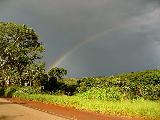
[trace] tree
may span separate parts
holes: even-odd
[[[57,91],[55,90],[59,89],[59,84],[58,80],[60,79],[67,74],[67,70],[63,69],[65,68],[60,68],[54,67],[56,68],[53,68],[48,72],[49,80],[47,84],[47,85],[46,89],[50,91]]]
[[[60,68],[54,67],[56,68],[52,68],[48,73],[49,77],[52,78],[50,77],[55,77],[56,79],[60,79],[67,74],[67,70],[63,69],[65,68]]]
[[[2,74],[2,78],[7,79],[11,79],[15,77],[15,73],[16,74],[17,80],[16,82],[14,81],[16,84],[21,84],[22,80],[22,75],[27,66],[31,64],[36,64],[42,57],[42,53],[44,50],[43,44],[39,42],[37,34],[35,33],[33,29],[28,27],[25,25],[18,24],[9,22],[10,23],[0,22],[0,71],[1,71],[5,74]]]

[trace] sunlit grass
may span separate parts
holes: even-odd
[[[151,118],[159,120],[160,118],[160,101],[152,101],[140,99],[136,100],[116,101],[111,101],[97,100],[85,99],[78,96],[59,96],[51,95],[43,94],[45,95],[39,94],[15,94],[15,97],[18,97],[29,100],[39,101],[47,103],[63,105],[64,106],[73,107],[77,109],[87,110],[90,111],[94,111],[106,114],[116,114],[134,116],[141,116],[149,118]]]

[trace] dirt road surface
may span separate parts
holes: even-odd
[[[0,98],[0,120],[69,120],[69,119],[61,117],[54,115],[53,115],[43,112],[30,108],[20,105],[12,103],[2,98]]]

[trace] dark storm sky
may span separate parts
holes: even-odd
[[[45,46],[46,49],[44,58],[48,69],[54,66],[63,67],[69,70],[68,76],[71,77],[98,76],[102,76],[114,74],[122,72],[133,71],[155,68],[160,66],[160,0],[0,0],[0,21],[12,21],[26,24],[31,27],[37,32]]]

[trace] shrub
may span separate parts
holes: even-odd
[[[12,86],[5,89],[5,91],[4,96],[7,97],[12,97],[12,96],[18,89],[18,87]]]
[[[37,94],[41,92],[41,88],[40,87],[36,88],[34,88],[30,86],[25,86],[27,87],[22,87],[17,89],[16,93],[22,93],[33,94]]]

